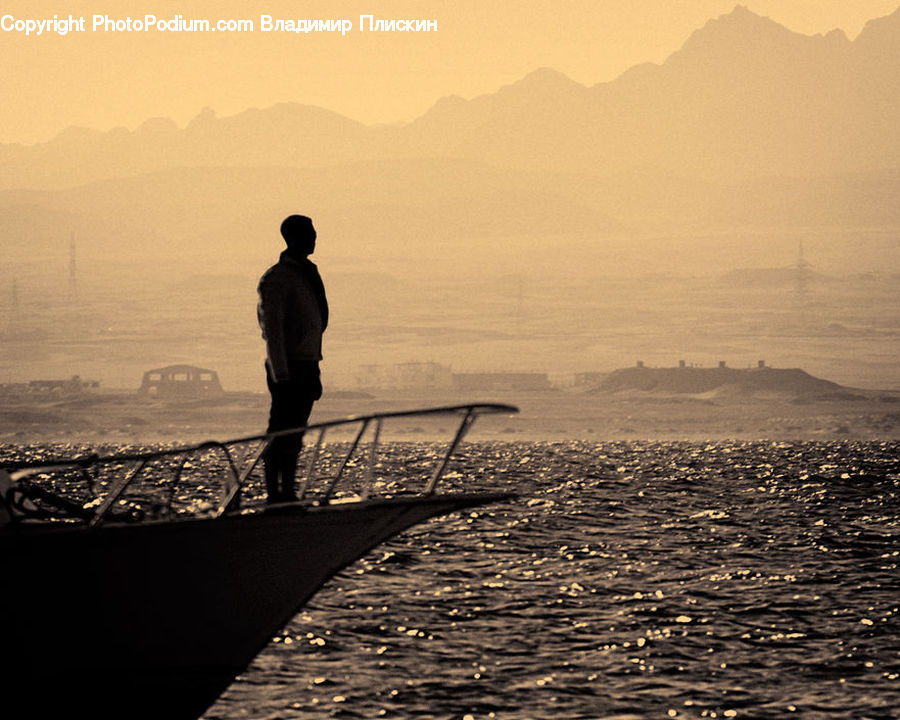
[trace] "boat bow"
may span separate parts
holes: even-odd
[[[293,430],[313,435],[299,501],[268,507],[254,501],[255,468],[269,443],[281,433],[140,453],[44,460],[6,466],[0,484],[3,499],[0,537],[7,588],[0,603],[7,626],[4,641],[5,703],[12,717],[49,717],[82,712],[98,720],[112,717],[196,719],[329,578],[387,539],[428,518],[511,497],[504,492],[437,492],[452,457],[476,416],[488,412],[515,412],[506,405],[468,405],[346,418]],[[386,484],[378,469],[378,446],[382,423],[395,419],[448,414],[460,417],[459,428],[416,492]],[[199,458],[218,457],[221,495],[187,509],[178,502]],[[324,453],[326,433],[348,426],[360,428],[333,453]],[[65,498],[65,485],[89,488],[88,500]],[[155,499],[144,499],[134,488],[144,483]],[[106,470],[119,475],[104,480]]]

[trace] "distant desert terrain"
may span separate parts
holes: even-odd
[[[900,394],[867,392],[828,399],[799,398],[784,394],[763,394],[750,397],[718,397],[640,393],[547,392],[502,392],[463,397],[458,394],[395,393],[369,397],[326,396],[315,407],[311,423],[353,415],[472,402],[502,402],[520,407],[519,414],[481,417],[470,432],[468,440],[604,441],[623,440],[701,440],[732,439],[787,441],[792,440],[900,440]],[[216,399],[176,402],[141,398],[132,393],[103,393],[81,399],[6,403],[0,410],[0,445],[73,442],[99,444],[185,443],[258,434],[265,430],[269,397],[261,393],[230,393]],[[383,438],[407,441],[449,439],[456,422],[450,417],[387,422]],[[328,439],[349,440],[349,432],[328,434]]]

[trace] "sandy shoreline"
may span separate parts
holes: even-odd
[[[520,414],[481,417],[468,437],[472,440],[564,441],[745,439],[750,440],[893,440],[900,439],[900,397],[890,393],[853,394],[835,398],[797,398],[784,395],[714,398],[691,396],[662,396],[643,393],[601,394],[560,392],[526,393],[511,392],[465,397],[455,394],[398,393],[367,398],[327,395],[316,406],[311,422],[362,414],[473,402],[502,402],[520,407]],[[7,399],[0,403],[0,444],[13,445],[57,442],[115,443],[188,442],[253,435],[264,431],[268,409],[268,395],[252,393],[228,393],[217,399],[169,401],[143,399],[132,392],[106,392],[76,398],[51,400]],[[456,424],[451,418],[419,419],[386,423],[385,439],[416,440],[445,439]],[[342,433],[331,433],[330,438],[342,439]]]

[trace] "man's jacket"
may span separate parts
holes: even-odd
[[[328,307],[323,284],[316,265],[306,258],[297,259],[286,251],[281,254],[279,261],[264,273],[258,285],[259,300],[257,314],[267,351],[267,363],[273,379],[277,382],[290,381],[298,367],[322,360],[322,335],[328,323]]]

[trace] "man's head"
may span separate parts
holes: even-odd
[[[313,254],[315,248],[315,243],[317,235],[311,219],[302,215],[290,215],[282,222],[280,231],[289,249],[307,255]]]

